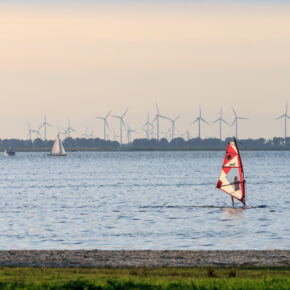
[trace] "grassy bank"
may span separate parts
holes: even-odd
[[[260,268],[214,268],[211,267],[207,268],[0,268],[0,288],[3,289],[102,289],[289,289],[290,281],[290,267]]]

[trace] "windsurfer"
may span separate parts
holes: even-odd
[[[237,176],[234,176],[233,183],[235,191],[240,190],[240,181],[239,181]],[[244,206],[246,205],[245,200],[245,194],[243,197],[243,201],[242,201]],[[233,207],[234,205],[234,198],[235,197],[231,196],[232,204]]]
[[[239,183],[240,185],[240,183],[237,176],[234,176],[233,183],[235,191],[239,190],[240,188]],[[235,197],[231,196],[232,204],[233,207],[234,205],[234,198]]]
[[[237,176],[234,176],[233,183],[235,190],[236,191],[240,189],[239,183],[240,185],[240,183]]]

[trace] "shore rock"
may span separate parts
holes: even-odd
[[[163,250],[122,250],[118,251],[100,250],[10,250],[6,251],[0,251],[0,266],[19,267],[161,267],[165,266],[170,267],[190,267],[221,266],[290,266],[290,250],[248,250],[226,251],[194,251],[172,250],[165,251]]]

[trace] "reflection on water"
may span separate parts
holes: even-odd
[[[230,216],[237,219],[241,220],[243,218],[243,214],[246,209],[245,207],[234,208],[230,208],[224,207],[225,208],[221,208],[227,216]]]
[[[224,152],[70,152],[66,158],[48,158],[45,153],[18,153],[15,158],[1,158],[0,177],[1,185],[0,216],[1,230],[0,249],[7,249],[155,249],[288,249],[290,237],[288,224],[290,219],[289,206],[290,189],[288,168],[285,160],[289,160],[290,152],[242,152],[245,173],[247,180],[247,207],[243,208],[236,201],[236,207],[232,208],[229,196],[215,188],[224,156]]]

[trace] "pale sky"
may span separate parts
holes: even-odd
[[[139,1],[137,5],[130,1],[110,1],[110,5],[99,1],[87,1],[85,5],[78,1],[65,1],[61,4],[46,4],[38,5],[33,1],[13,1],[13,5],[5,1],[0,1],[0,94],[1,98],[0,115],[0,138],[27,138],[27,121],[34,129],[38,126],[46,112],[48,120],[55,126],[64,127],[69,117],[73,126],[81,135],[87,126],[89,133],[92,129],[97,137],[103,137],[103,123],[94,117],[109,112],[119,115],[129,106],[125,121],[132,128],[140,132],[132,137],[145,137],[140,128],[146,120],[148,111],[153,120],[156,101],[161,113],[172,118],[181,115],[176,124],[176,134],[189,130],[192,137],[197,137],[197,126],[190,123],[196,118],[200,105],[204,119],[210,122],[218,118],[220,108],[223,107],[224,117],[229,123],[233,121],[232,105],[241,116],[250,118],[239,123],[239,138],[250,138],[283,136],[283,121],[274,119],[284,113],[286,102],[290,100],[290,1],[256,1],[252,4],[235,1],[210,1],[202,5],[197,1],[160,1],[156,4]],[[218,137],[218,124],[202,125],[202,137]],[[110,127],[119,133],[119,121],[109,118]],[[235,127],[224,127],[224,137],[233,136]],[[161,131],[166,131],[170,125],[168,121],[161,119]],[[56,129],[48,129],[49,138],[55,138]]]

